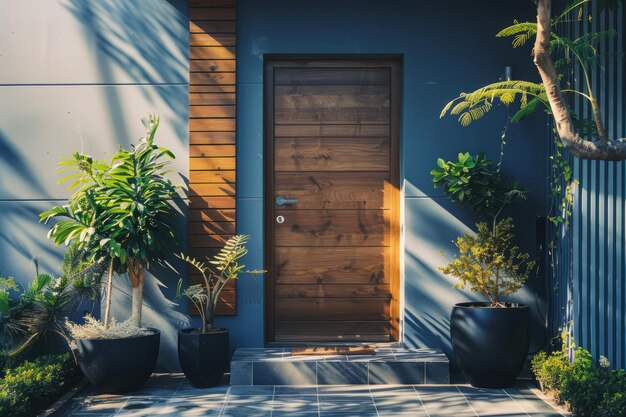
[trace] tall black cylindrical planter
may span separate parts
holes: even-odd
[[[146,382],[154,370],[158,356],[160,341],[160,331],[156,329],[150,329],[153,333],[147,335],[117,339],[76,339],[78,364],[85,376],[100,393],[116,394],[134,391]]]
[[[184,329],[179,331],[178,340],[178,352],[180,365],[185,375],[189,380],[192,386],[199,388],[203,388],[212,387],[218,385],[227,369],[229,356],[229,332],[225,329],[221,329],[207,333],[199,333],[197,329]]]
[[[489,303],[481,303],[471,302],[456,304],[451,315],[451,336],[453,349],[458,362],[464,375],[473,386],[487,388],[499,388],[510,387],[515,381],[520,372],[528,353],[531,335],[530,310],[528,306],[517,304],[507,304],[506,308],[491,308]]]

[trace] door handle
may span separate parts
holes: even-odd
[[[280,196],[280,195],[276,197],[275,202],[277,206],[292,205],[298,203],[298,200],[296,199],[288,199],[283,196]]]

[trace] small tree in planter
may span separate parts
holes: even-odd
[[[443,272],[459,279],[456,288],[470,287],[472,292],[482,294],[489,301],[485,303],[473,302],[456,304],[451,315],[451,337],[454,350],[461,369],[473,386],[494,388],[510,386],[516,379],[527,355],[530,341],[530,312],[529,307],[505,302],[503,298],[521,289],[535,265],[528,254],[522,252],[513,243],[513,222],[511,218],[497,220],[504,208],[512,203],[524,199],[528,191],[520,188],[516,182],[504,182],[499,171],[482,153],[474,157],[466,153],[459,153],[457,162],[438,160],[438,167],[431,172],[436,187],[443,186],[446,193],[461,206],[469,205],[478,216],[487,217],[491,222],[478,222],[476,235],[466,234],[456,240],[455,245],[461,253],[446,266],[438,268]]]
[[[80,187],[69,200],[67,205],[55,207],[39,216],[44,223],[55,217],[63,218],[50,229],[49,236],[58,244],[75,241],[91,252],[93,258],[109,258],[109,277],[105,318],[100,338],[82,338],[79,326],[72,327],[79,351],[79,364],[90,381],[103,392],[123,392],[135,389],[145,381],[154,368],[158,354],[160,332],[155,329],[141,329],[141,319],[145,269],[151,265],[159,263],[177,242],[171,222],[178,215],[171,201],[177,197],[176,188],[166,177],[168,163],[174,156],[168,149],[157,146],[153,141],[160,121],[158,116],[150,115],[142,120],[148,134],[129,150],[121,150],[114,154],[110,162],[93,160],[90,156],[76,152],[71,159],[61,162],[62,171],[71,173],[60,181],[76,180],[69,188]],[[109,331],[109,317],[113,270],[119,273],[127,272],[132,286],[131,322],[136,331]],[[131,351],[113,358],[103,353],[110,349]],[[90,331],[98,323],[89,322]],[[129,336],[120,339],[119,334]]]
[[[179,361],[186,376],[194,386],[200,388],[214,386],[219,383],[228,365],[229,345],[229,335],[226,329],[215,327],[214,323],[215,309],[221,292],[230,280],[236,279],[243,274],[250,274],[254,276],[266,272],[262,270],[246,270],[245,265],[240,265],[238,261],[248,253],[246,246],[249,239],[249,235],[236,235],[229,239],[217,255],[202,261],[181,254],[180,257],[202,274],[203,282],[182,289],[182,280],[179,281],[177,293],[178,297],[185,297],[189,299],[200,314],[201,320],[201,327],[196,329],[192,328],[184,329],[179,332],[178,344],[179,348]]]

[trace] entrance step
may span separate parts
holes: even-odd
[[[326,385],[349,384],[449,384],[449,360],[441,349],[416,349],[375,347],[375,355],[309,355],[295,356],[291,354],[291,348],[244,348],[236,349],[231,361],[231,385]]]

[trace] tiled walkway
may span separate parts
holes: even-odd
[[[309,386],[232,386],[222,385],[215,388],[199,390],[190,386],[180,374],[164,374],[153,376],[143,389],[128,396],[97,396],[86,390],[66,404],[55,416],[196,416],[251,417],[434,417],[442,416],[467,417],[483,416],[498,417],[557,417],[561,415],[523,386],[505,390],[482,390],[463,385],[375,385]]]

